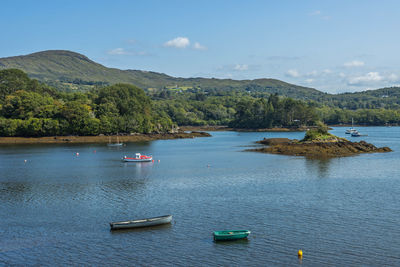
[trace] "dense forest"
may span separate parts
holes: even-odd
[[[86,93],[63,93],[29,78],[24,72],[14,69],[0,70],[0,136],[42,136],[65,135],[91,135],[125,133],[139,133],[166,132],[172,129],[173,123],[169,117],[161,111],[154,109],[151,99],[145,94],[143,90],[132,85],[120,84],[94,89]]]
[[[199,89],[189,89],[185,90],[165,90],[149,94],[157,107],[165,111],[178,125],[229,125],[236,128],[294,127],[302,125],[313,125],[318,119],[329,125],[351,124],[353,117],[354,123],[362,125],[400,125],[400,106],[392,105],[388,106],[384,103],[377,104],[374,97],[378,96],[366,97],[365,101],[376,104],[367,109],[365,104],[358,102],[351,108],[335,105],[336,101],[323,101],[319,102],[311,100],[302,101],[263,92],[245,92],[233,89],[229,91],[216,89],[206,91]],[[350,105],[351,101],[347,99],[342,103]],[[399,101],[388,98],[387,101]],[[390,89],[395,95],[395,88]]]
[[[0,136],[39,136],[72,135],[122,134],[141,133],[157,133],[170,132],[177,125],[228,125],[232,127],[249,129],[279,127],[297,127],[307,125],[315,125],[319,120],[329,124],[349,124],[353,117],[355,124],[374,125],[400,124],[400,111],[394,103],[391,109],[381,107],[377,108],[355,107],[353,109],[340,107],[336,105],[309,100],[297,100],[268,93],[255,91],[251,92],[233,88],[229,90],[217,88],[206,90],[200,88],[170,89],[151,91],[145,91],[135,86],[128,84],[117,84],[106,86],[101,84],[97,84],[87,92],[64,92],[30,78],[23,71],[15,69],[0,70]]]

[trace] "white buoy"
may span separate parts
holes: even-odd
[[[25,163],[28,161],[25,159],[24,162]]]

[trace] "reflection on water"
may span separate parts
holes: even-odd
[[[249,240],[248,238],[243,238],[245,239],[232,240],[228,240],[214,241],[214,244],[217,246],[239,246],[248,245],[250,241]]]
[[[313,158],[305,158],[305,162],[307,170],[313,173],[316,173],[318,178],[326,178],[329,174],[329,170],[330,164],[332,160],[336,160],[338,159],[327,158],[315,159],[317,158],[311,159]]]
[[[400,128],[369,127],[361,130],[369,136],[367,141],[380,146],[390,146],[395,152],[361,155],[353,157],[314,160],[303,158],[240,151],[264,138],[281,137],[300,139],[304,133],[256,133],[214,132],[212,138],[203,138],[130,143],[119,149],[109,148],[103,144],[69,145],[0,146],[0,265],[65,265],[222,266],[254,266],[277,265],[290,266],[300,264],[296,253],[301,248],[304,253],[303,264],[318,266],[400,265],[400,237],[398,204],[400,200]],[[174,219],[173,224],[147,228],[110,232],[109,222],[159,216],[172,213]],[[248,239],[231,242],[213,243],[213,230],[248,229],[252,232]],[[125,163],[120,160],[125,155],[133,155],[137,152],[154,155],[154,163]],[[331,132],[344,137],[344,128],[336,128]]]

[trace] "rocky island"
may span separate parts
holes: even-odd
[[[256,142],[267,146],[261,148],[251,149],[247,151],[251,151],[286,155],[303,156],[313,158],[319,158],[336,157],[349,156],[364,153],[391,152],[392,150],[388,147],[384,147],[378,148],[372,144],[363,141],[357,142],[352,142],[347,140],[328,133],[328,128],[324,125],[319,125],[318,128],[309,130],[306,133],[304,139],[300,140],[283,138],[273,138],[265,139]]]

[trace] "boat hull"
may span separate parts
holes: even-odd
[[[119,147],[123,146],[123,143],[115,143],[113,144],[112,142],[111,144],[107,144],[108,147]]]
[[[123,158],[123,161],[126,162],[148,162],[152,161],[152,157],[144,159],[128,158]]]
[[[242,239],[247,238],[248,236],[251,232],[247,230],[228,230],[226,231],[215,231],[214,234],[214,240],[217,241],[228,241]]]
[[[125,229],[136,228],[146,227],[159,225],[171,223],[172,219],[172,215],[167,215],[163,216],[150,218],[128,221],[114,222],[110,223],[111,230]]]

